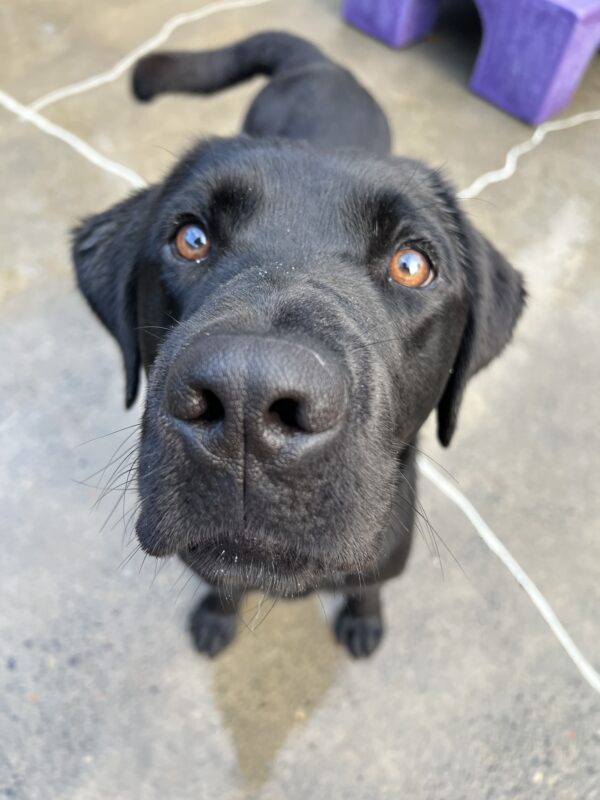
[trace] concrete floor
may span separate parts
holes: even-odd
[[[90,513],[97,492],[78,483],[104,465],[130,430],[99,439],[103,434],[134,424],[140,411],[122,411],[122,382],[116,350],[75,292],[68,253],[68,230],[82,214],[101,210],[130,191],[126,183],[85,160],[68,146],[0,109],[1,239],[0,493],[2,513],[0,582],[0,797],[46,800],[184,800],[188,798],[481,800],[518,799],[589,800],[600,797],[600,698],[582,678],[525,594],[483,544],[460,511],[423,478],[422,503],[462,569],[443,551],[444,574],[420,537],[405,577],[385,589],[389,632],[383,648],[368,663],[354,663],[332,642],[323,613],[332,614],[331,601],[279,602],[254,631],[248,629],[216,664],[198,657],[190,648],[184,624],[198,588],[173,561],[160,570],[128,556],[121,508],[100,533],[112,502]],[[537,584],[585,655],[600,669],[600,454],[598,340],[600,333],[600,228],[600,121],[553,134],[520,161],[514,178],[489,187],[467,207],[475,221],[527,276],[530,303],[510,350],[470,386],[455,443],[441,453],[429,425],[422,446],[444,466]],[[219,14],[176,30],[168,47],[213,47],[267,27],[308,34],[361,78],[383,103],[393,123],[396,151],[441,165],[460,188],[503,163],[508,148],[530,137],[532,130],[469,93],[466,87],[478,43],[450,20],[426,43],[395,53],[342,24],[334,0],[277,1]],[[175,14],[196,8],[200,0],[145,0],[141,2],[58,0],[5,0],[0,9],[3,44],[0,86],[22,103],[111,66]],[[150,181],[170,167],[176,154],[199,133],[233,134],[259,80],[206,100],[172,97],[142,108],[131,102],[125,77],[51,105],[41,113]],[[600,106],[600,61],[597,57],[564,117]]]

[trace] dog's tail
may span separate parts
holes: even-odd
[[[194,52],[162,52],[150,55],[137,62],[133,75],[133,93],[139,100],[146,101],[161,93],[178,92],[208,94],[239,83],[259,74],[273,76],[292,70],[299,69],[314,63],[322,63],[330,61],[315,46],[300,37],[280,32],[266,32],[255,35],[229,46],[217,50]]]

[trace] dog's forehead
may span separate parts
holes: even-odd
[[[329,225],[350,214],[374,213],[381,206],[391,207],[390,198],[395,197],[395,208],[401,207],[403,201],[413,209],[428,206],[435,200],[425,181],[426,171],[422,164],[408,159],[375,156],[359,150],[339,150],[334,152],[316,149],[305,142],[275,139],[267,140],[254,140],[247,137],[211,140],[196,147],[182,161],[166,181],[167,194],[172,198],[201,198],[204,203],[232,203],[241,202],[259,204],[273,216],[301,214],[303,219],[313,218]]]

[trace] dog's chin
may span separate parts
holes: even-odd
[[[237,536],[217,534],[213,531],[199,532],[188,540],[184,546],[176,537],[167,540],[145,535],[150,528],[138,524],[138,539],[144,552],[155,557],[180,556],[206,583],[232,591],[258,590],[267,594],[285,597],[296,597],[321,588],[333,589],[343,586],[346,576],[365,572],[372,566],[369,559],[361,560],[359,564],[344,558],[334,552],[315,555],[289,545],[282,547],[273,536],[266,536],[264,532],[253,534],[246,532]]]
[[[270,553],[260,547],[246,546],[241,547],[235,541],[224,540],[193,545],[179,554],[188,565],[209,584],[227,589],[241,591],[258,590],[267,594],[288,597],[303,595],[325,584],[338,584],[338,570],[323,563],[310,559],[304,554],[288,552],[284,553]]]

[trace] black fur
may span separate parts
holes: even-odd
[[[197,647],[213,656],[232,639],[239,597],[250,587],[290,597],[321,588],[342,588],[349,598],[336,626],[336,634],[354,656],[370,655],[383,635],[378,585],[401,572],[409,552],[415,502],[415,443],[420,426],[437,406],[441,442],[450,443],[467,380],[503,350],[523,306],[522,278],[472,226],[458,206],[453,192],[439,174],[417,161],[389,156],[389,129],[382,111],[354,78],[302,39],[269,32],[213,53],[157,54],[138,62],[133,79],[135,93],[143,100],[168,91],[210,93],[261,72],[272,78],[250,107],[241,136],[202,142],[191,150],[164,181],[85,221],[75,233],[73,251],[80,286],[92,307],[121,345],[127,376],[127,404],[134,400],[140,362],[149,376],[138,472],[142,505],[136,530],[144,550],[158,557],[178,553],[202,578],[223,590],[228,604],[220,606],[212,594],[197,610],[190,625]],[[408,245],[422,249],[434,264],[436,278],[426,289],[409,289],[388,281],[388,263],[396,249]],[[209,233],[212,249],[201,264],[180,261],[172,244],[179,225],[196,220]]]

